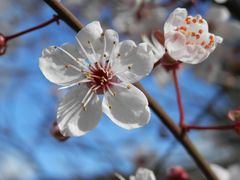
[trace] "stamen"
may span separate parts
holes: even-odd
[[[83,105],[83,109],[84,107],[86,112],[86,107],[87,105],[90,101],[95,93],[93,92],[92,92]]]
[[[116,96],[116,93],[112,91],[110,87],[108,85],[106,86],[108,91],[109,91],[112,96]]]
[[[90,62],[93,63],[95,62],[87,52],[78,38],[76,36],[76,39],[81,49]]]
[[[65,68],[69,68],[70,67],[81,73],[85,72],[81,69],[80,69],[77,67],[71,64],[65,64]]]
[[[94,48],[91,42],[89,41],[90,46],[93,53],[94,57],[97,58],[97,56]],[[97,61],[95,58],[95,62]]]
[[[78,59],[62,48],[60,47],[58,47],[57,46],[55,47],[64,53],[68,56],[74,61],[78,64],[82,66],[87,69],[87,67],[79,61],[78,60]]]
[[[89,96],[90,93],[91,95],[93,88],[94,90],[95,86],[92,86],[88,91],[84,97],[81,102],[83,104],[85,104],[86,101]]]
[[[57,89],[60,90],[66,89],[77,85],[79,85],[85,83],[91,82],[92,81],[88,79],[85,79],[81,80],[77,82],[70,85],[59,88]]]

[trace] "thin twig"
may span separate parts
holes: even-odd
[[[175,69],[172,70],[173,72],[172,71],[173,75],[173,79],[175,87],[177,99],[178,106],[180,118],[179,123],[180,127],[184,127],[184,113],[182,101],[180,89],[178,81],[177,72],[177,70]]]
[[[53,18],[52,18],[49,20],[45,22],[33,27],[23,31],[17,33],[12,35],[8,36],[5,37],[6,41],[8,41],[15,38],[28,33],[39,29],[44,27],[54,22],[58,22],[56,23],[59,24],[59,20],[58,16],[54,15]]]
[[[173,121],[164,111],[158,104],[147,92],[141,85],[140,83],[135,83],[135,86],[139,88],[145,95],[148,99],[149,105],[152,109],[162,121],[169,129],[173,134],[185,148],[189,154],[191,156],[202,171],[206,178],[210,180],[217,180],[217,178],[209,166],[207,162],[200,154],[195,147],[191,142],[186,135],[182,134],[181,130],[180,129]],[[77,32],[82,29],[82,25],[72,13],[60,3],[56,0],[44,0],[47,4],[55,10],[63,21],[64,21]]]

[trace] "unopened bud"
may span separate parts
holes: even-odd
[[[64,142],[62,141],[66,141],[69,137],[66,137],[62,135],[58,126],[57,122],[54,122],[52,127],[51,131],[50,131],[53,137],[59,141]]]
[[[0,55],[3,55],[6,51],[7,46],[7,42],[5,36],[4,35],[0,33]]]
[[[185,169],[183,167],[179,166],[175,166],[171,168],[168,172],[167,176],[167,180],[190,180],[189,176]]]
[[[228,118],[233,121],[239,121],[240,123],[240,106],[239,108],[232,110],[231,109],[228,113]]]

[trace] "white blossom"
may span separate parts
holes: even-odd
[[[222,38],[208,32],[208,22],[199,15],[193,16],[187,16],[187,10],[183,8],[176,8],[170,15],[164,25],[164,36],[165,40],[164,44],[166,49],[168,53],[173,59],[186,63],[193,64],[197,64],[203,61],[208,57],[211,52],[215,50],[217,44],[222,42]]]
[[[127,129],[138,128],[148,123],[150,118],[150,111],[148,106],[148,102],[145,96],[141,91],[131,84],[138,81],[150,73],[153,67],[153,61],[151,52],[149,47],[144,43],[137,45],[131,40],[120,42],[117,31],[108,29],[104,33],[99,22],[95,21],[86,26],[77,34],[76,39],[78,43],[77,49],[68,44],[58,47],[54,46],[44,49],[39,62],[40,69],[47,79],[56,84],[61,85],[63,89],[73,87],[66,95],[60,103],[57,114],[57,120],[60,131],[64,136],[81,136],[95,127],[100,119],[103,112],[116,124],[123,128]]]
[[[139,35],[139,34],[148,32],[154,29],[162,27],[167,14],[166,9],[160,6],[156,3],[149,0],[117,0],[118,4],[116,5],[118,10],[116,16],[113,20],[113,24],[120,32],[132,34]]]

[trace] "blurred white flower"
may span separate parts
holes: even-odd
[[[206,79],[211,82],[226,86],[240,87],[238,82],[239,76],[240,64],[238,60],[240,55],[239,47],[240,47],[239,41],[240,37],[239,33],[240,29],[240,25],[239,21],[230,18],[230,13],[226,7],[221,6],[217,5],[213,5],[208,11],[206,15],[206,19],[208,20],[211,31],[220,35],[224,38],[224,43],[212,53],[213,54],[209,57],[213,60],[205,62],[199,66],[194,69],[197,75]]]
[[[8,180],[25,179],[32,179],[36,178],[36,170],[33,163],[26,159],[26,157],[22,154],[12,149],[5,149],[5,146],[1,151],[0,156],[1,160],[0,167],[0,179]]]
[[[154,174],[151,170],[144,168],[139,168],[137,171],[135,176],[130,176],[130,180],[156,180],[156,178]]]
[[[145,96],[141,91],[131,84],[138,81],[150,73],[153,67],[153,58],[149,47],[144,43],[137,45],[131,40],[120,42],[117,31],[108,29],[104,33],[99,22],[95,21],[86,26],[78,33],[76,37],[78,44],[77,50],[72,46],[68,44],[58,47],[50,47],[44,50],[40,58],[39,65],[41,70],[47,79],[54,83],[63,86],[62,90],[73,86],[77,87],[67,93],[60,104],[57,114],[57,120],[60,131],[65,136],[79,136],[84,134],[96,126],[101,117],[102,111],[115,123],[121,127],[127,129],[137,128],[147,124],[150,118],[150,111],[148,106],[148,102]],[[99,95],[103,95],[103,101],[100,100]]]
[[[84,17],[89,20],[92,20],[99,19],[99,18],[101,14],[102,7],[106,4],[105,0],[62,0],[61,2],[67,6],[67,7],[71,9],[71,11],[75,13],[78,16],[82,18],[83,17]]]
[[[211,164],[211,167],[214,172],[218,178],[220,180],[238,180],[240,176],[240,165],[236,164],[230,166],[226,169],[216,164]]]
[[[165,40],[164,44],[166,49],[168,53],[173,59],[186,63],[193,64],[197,64],[203,61],[208,57],[211,52],[215,50],[217,44],[222,42],[222,38],[208,32],[208,25],[206,20],[199,15],[193,17],[187,15],[187,10],[183,8],[176,8],[170,15],[164,25],[164,36]]]
[[[124,33],[129,33],[135,35],[140,35],[138,34],[149,32],[157,28],[161,28],[165,19],[167,14],[166,9],[162,7],[158,4],[155,2],[150,1],[152,0],[121,0],[116,2],[119,4],[115,5],[118,7],[116,16],[113,21],[114,26],[121,32]]]
[[[231,110],[228,112],[228,118],[233,121],[240,121],[240,109],[238,106],[238,108]]]
[[[156,178],[154,174],[151,170],[144,168],[138,168],[138,169],[135,176],[130,176],[130,178],[128,179],[133,180],[156,180]],[[125,180],[125,178],[118,174],[116,174],[116,177],[120,178],[118,179],[121,180]]]

